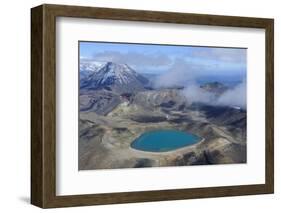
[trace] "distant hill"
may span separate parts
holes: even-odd
[[[215,81],[216,82],[210,82],[200,85],[200,88],[204,89],[206,91],[218,94],[221,94],[224,93],[227,89],[228,91],[228,87],[225,85],[219,82]]]

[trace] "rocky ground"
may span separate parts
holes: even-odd
[[[80,94],[79,153],[79,170],[103,169],[166,166],[202,165],[211,164],[246,163],[246,111],[239,108],[201,105],[199,104],[192,104],[182,97],[178,89],[145,90],[132,94],[128,93],[118,94],[106,89],[90,92],[81,90]],[[131,143],[144,132],[159,129],[172,129],[190,132],[205,139],[194,145],[168,152],[156,153],[139,151],[130,147]]]

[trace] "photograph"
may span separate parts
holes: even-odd
[[[247,139],[246,135],[247,105],[246,96],[247,52],[246,48],[151,44],[79,41],[79,139],[78,152],[79,170],[134,168],[174,166],[209,165],[247,163]]]

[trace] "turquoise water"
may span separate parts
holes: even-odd
[[[143,134],[134,141],[132,142],[131,147],[137,149],[137,150],[153,152],[164,152],[174,150],[190,145],[194,144],[200,141],[202,139],[201,138],[195,135],[186,132],[174,130],[159,130],[155,131],[152,131],[143,133]]]

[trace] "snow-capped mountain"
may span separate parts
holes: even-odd
[[[90,61],[80,61],[80,79],[81,79],[88,76],[94,72],[95,72],[105,65],[106,63],[106,62]]]
[[[90,62],[80,63],[80,89],[104,89],[113,90],[119,92],[132,92],[136,91],[143,90],[146,83],[148,83],[148,79],[139,74],[134,70],[126,64],[119,64],[111,62]]]

